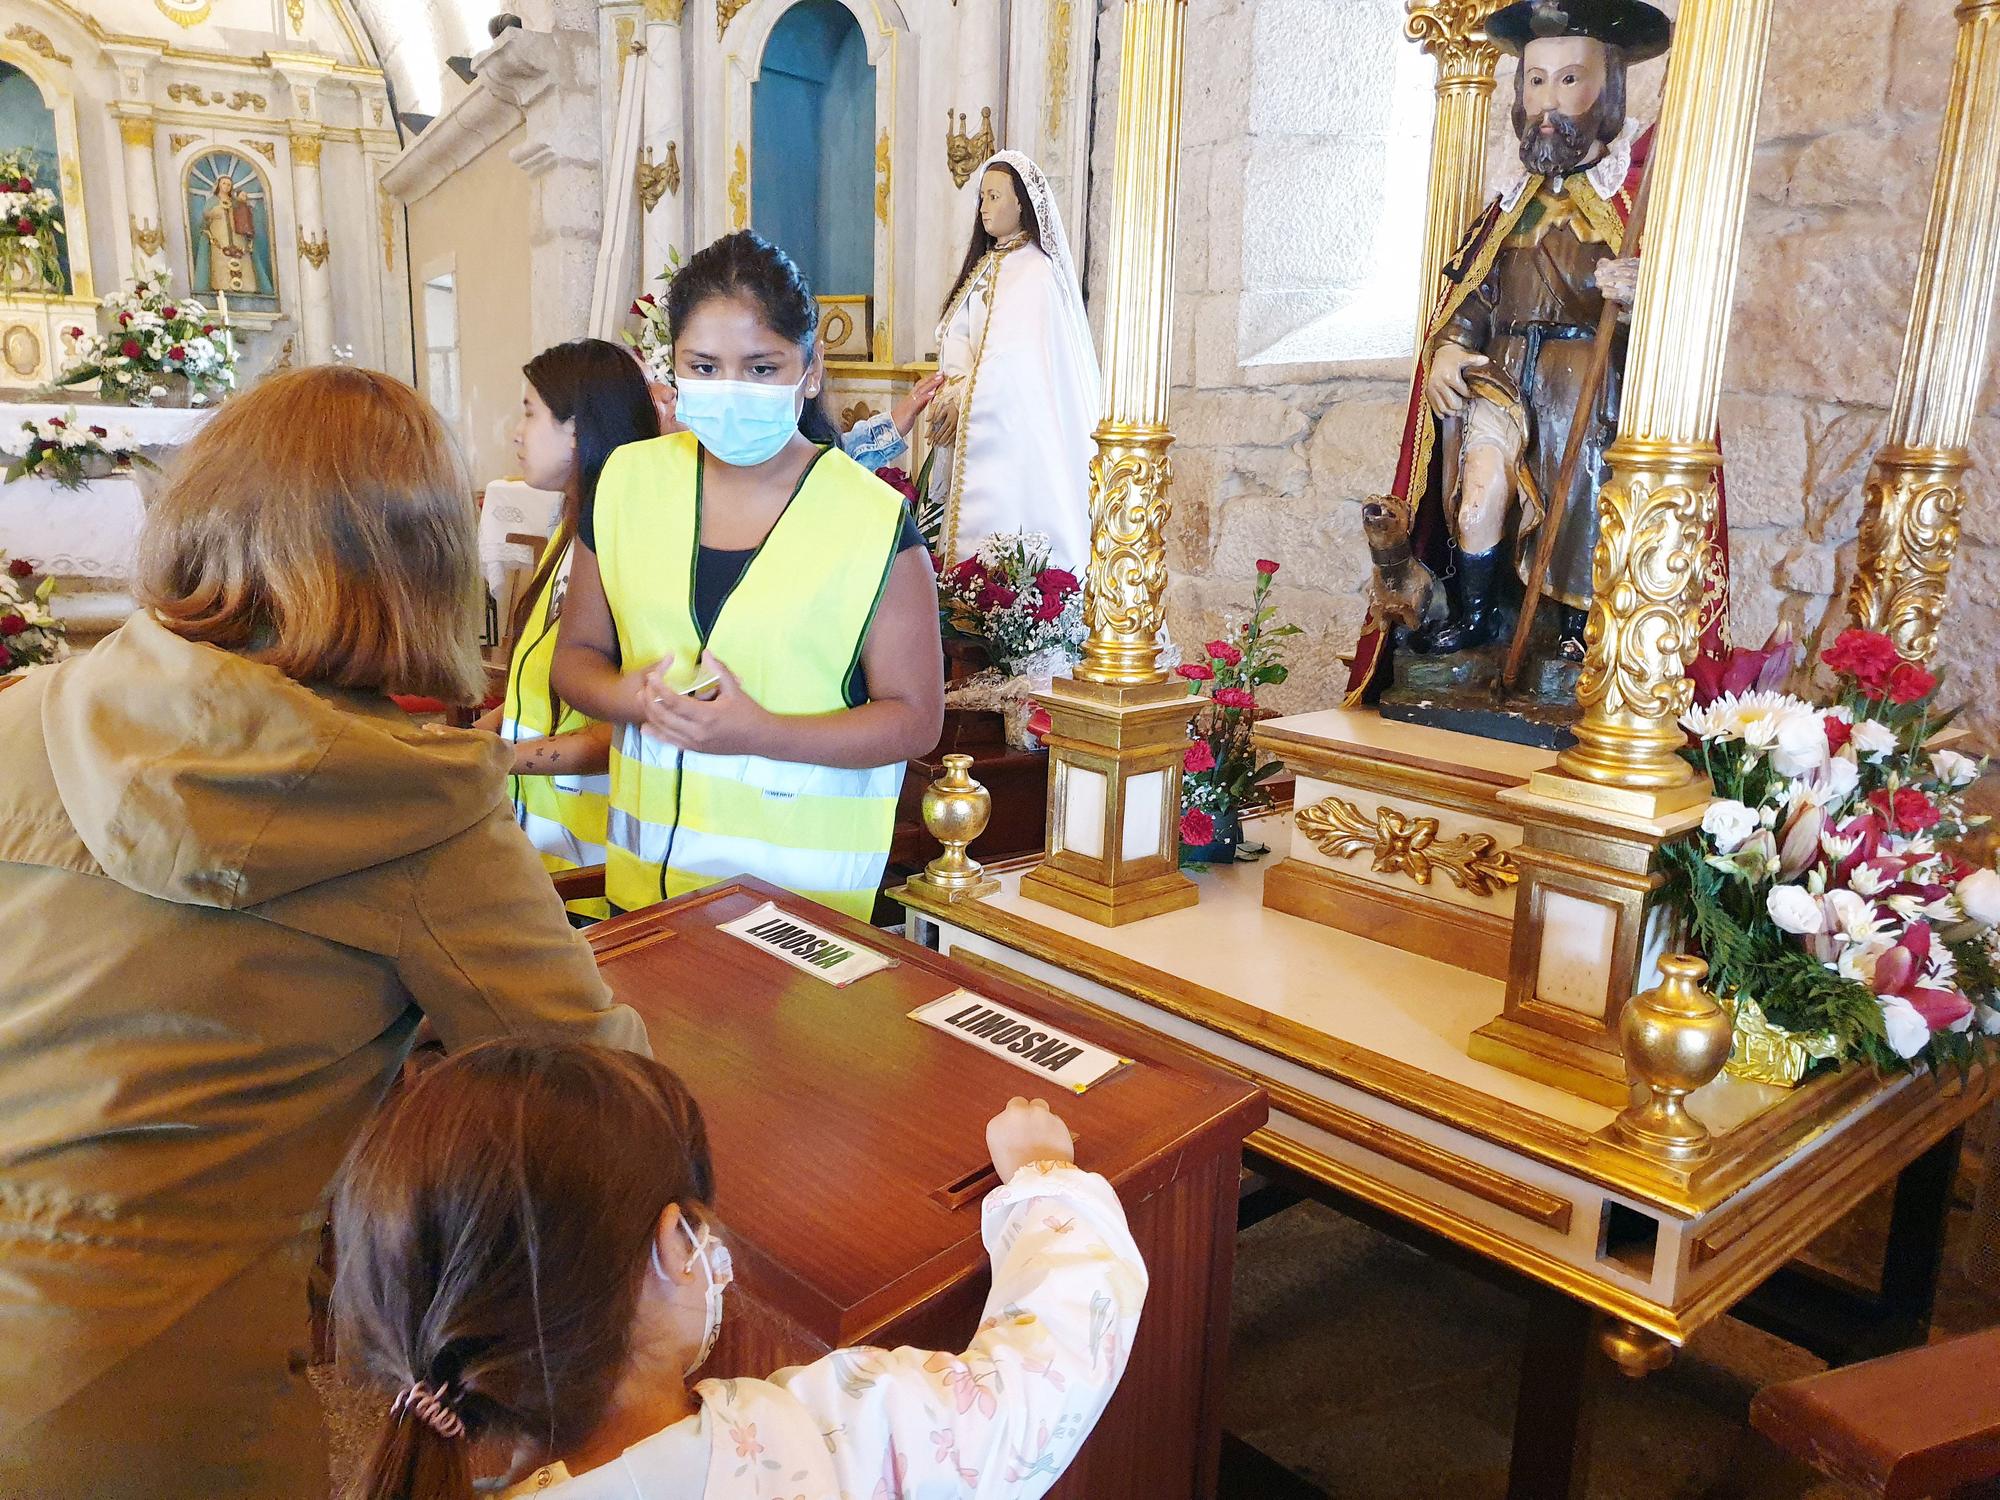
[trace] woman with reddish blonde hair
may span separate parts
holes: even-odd
[[[326,1493],[324,1428],[304,1371],[305,1285],[334,1168],[393,1077],[425,1015],[452,1050],[501,1035],[586,1040],[645,1050],[637,1016],[614,1004],[505,802],[509,752],[494,736],[415,726],[385,696],[390,690],[471,702],[479,693],[479,587],[471,491],[439,419],[412,389],[378,373],[321,366],[274,377],[226,405],[189,447],[141,533],[137,614],[88,654],[35,673],[0,699],[0,929],[9,936],[0,978],[0,1495],[299,1496]]]

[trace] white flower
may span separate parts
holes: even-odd
[[[1742,803],[1727,799],[1718,799],[1710,804],[1704,815],[1702,829],[1714,842],[1718,851],[1725,854],[1732,853],[1761,827],[1757,812]]]
[[[1865,945],[1876,942],[1887,924],[1870,900],[1853,890],[1835,889],[1825,896],[1827,911],[1827,929],[1848,944]]]
[[[1873,866],[1865,863],[1855,867],[1849,876],[1849,885],[1856,896],[1872,899],[1894,882]]]
[[[1817,772],[1828,764],[1830,750],[1822,718],[1817,712],[1806,710],[1780,716],[1777,721],[1776,745],[1773,755],[1773,767],[1782,775],[1795,778]]]
[[[1858,789],[1859,779],[1858,765],[1852,757],[1844,754],[1830,758],[1820,775],[1824,780],[1829,792],[1828,807],[1843,805],[1853,797]]]
[[[1947,787],[1956,788],[1969,785],[1981,775],[1981,763],[1958,752],[1947,749],[1939,749],[1931,754],[1931,764],[1934,775]]]
[[[1825,929],[1825,913],[1820,902],[1797,885],[1777,885],[1769,892],[1766,899],[1767,912],[1774,923],[1785,932],[1798,935],[1817,934]]]
[[[1957,884],[1954,893],[1967,918],[1983,926],[2000,925],[2000,874],[1991,869],[1975,869]]]
[[[1871,759],[1880,759],[1895,752],[1898,747],[1897,737],[1887,726],[1876,720],[1864,719],[1853,725],[1852,742],[1858,753]]]
[[[1930,1030],[1923,1018],[1908,1001],[1898,996],[1879,997],[1889,1044],[1899,1057],[1908,1059],[1923,1051],[1930,1039]]]

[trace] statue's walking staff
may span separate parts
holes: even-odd
[[[1621,308],[1617,302],[1605,297],[1590,360],[1584,376],[1555,486],[1546,501],[1547,511],[1541,522],[1518,623],[1496,684],[1497,691],[1511,691],[1519,677],[1559,531],[1590,426],[1589,416],[1599,399],[1610,366]],[[1652,178],[1652,157],[1648,155],[1618,254],[1624,259],[1637,253],[1645,221]]]

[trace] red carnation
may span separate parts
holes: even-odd
[[[205,335],[213,334],[216,330],[216,325],[212,324],[204,324],[201,332]]]
[[[1254,695],[1250,691],[1239,688],[1220,688],[1213,693],[1214,701],[1220,706],[1229,709],[1248,710],[1255,707]]]
[[[128,338],[121,344],[121,353],[127,358],[138,358],[141,353],[141,346],[137,340]]]
[[[72,326],[68,331],[71,338],[80,339],[84,336],[84,330],[79,326]]]
[[[34,565],[25,558],[14,558],[7,563],[7,571],[10,577],[17,579],[23,579],[31,576],[34,571]]]
[[[1183,845],[1197,847],[1206,846],[1213,841],[1215,833],[1214,823],[1210,814],[1198,808],[1190,808],[1183,813],[1180,822],[1180,838]]]
[[[1893,641],[1884,633],[1848,628],[1823,655],[1824,663],[1837,673],[1852,678],[1871,696],[1880,696],[1889,676],[1902,659]]]
[[[1266,576],[1274,575],[1279,569],[1279,564],[1275,561],[1267,559],[1258,559],[1255,565],[1257,571]]]
[[[128,326],[131,321],[131,314],[128,312],[120,312],[118,319],[120,326]]]
[[[1830,714],[1823,717],[1823,725],[1827,738],[1830,754],[1838,754],[1852,740],[1853,728],[1851,722]]]
[[[15,191],[25,193],[33,191],[33,180],[26,175],[16,180]]]
[[[162,310],[162,316],[167,319],[172,319],[178,316],[176,307],[172,306],[165,306]]]
[[[1219,640],[1207,642],[1204,649],[1209,657],[1231,667],[1239,665],[1242,660],[1242,652],[1232,644]]]
[[[1197,740],[1190,744],[1184,756],[1184,772],[1189,775],[1197,775],[1213,769],[1216,764],[1215,756],[1209,744],[1204,740]]]
[[[88,430],[92,436],[101,439],[108,437],[108,432],[106,428],[100,426],[92,425]]]
[[[0,617],[0,637],[18,635],[28,628],[26,619],[18,613],[9,613]]]
[[[1905,787],[1892,792],[1885,789],[1872,792],[1867,800],[1884,818],[1891,832],[1917,833],[1936,825],[1940,820],[1939,811],[1930,798],[1920,790]]]
[[[1897,704],[1911,704],[1927,696],[1935,689],[1938,680],[1935,674],[1914,662],[1902,661],[1889,674],[1886,686],[1888,697]]]
[[[185,360],[185,350],[184,346],[177,344],[169,348],[168,355],[169,360]]]
[[[48,419],[47,425],[53,428],[60,430],[66,429],[67,424],[64,419],[52,417]]]
[[[1212,667],[1204,663],[1185,663],[1175,668],[1177,675],[1191,681],[1212,681],[1215,675]]]

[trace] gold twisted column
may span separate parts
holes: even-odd
[[[1949,571],[1958,546],[1971,422],[1981,394],[1996,285],[2000,280],[2000,0],[1968,0],[1957,6],[1957,50],[1928,222],[1888,433],[1869,474],[1857,569],[1850,593],[1850,612],[1857,625],[1888,633],[1905,655],[1920,659],[1932,655],[1946,601]]]
[[[1104,347],[1105,407],[1090,468],[1092,546],[1085,587],[1087,638],[1077,675],[1055,682],[1043,702],[1051,717],[1048,845],[1044,862],[1022,880],[1021,894],[1110,926],[1193,904],[1197,889],[1178,869],[1179,795],[1187,721],[1197,704],[1159,667],[1157,646],[1167,579],[1164,532],[1170,509],[1172,435],[1167,426],[1178,191],[1179,127],[1186,0],[1125,0]]]
[[[1443,267],[1484,200],[1487,128],[1500,49],[1484,37],[1484,23],[1506,0],[1412,0],[1404,32],[1434,58],[1438,68],[1418,325],[1420,338],[1436,307]]]
[[[1627,359],[1619,435],[1607,454],[1611,473],[1598,499],[1600,535],[1593,562],[1593,600],[1579,694],[1578,744],[1559,758],[1570,796],[1643,816],[1657,816],[1707,795],[1678,753],[1685,739],[1676,721],[1690,698],[1685,668],[1697,649],[1704,582],[1703,539],[1716,508],[1717,412],[1770,23],[1771,0],[1687,0],[1678,19],[1653,154],[1651,197]]]

